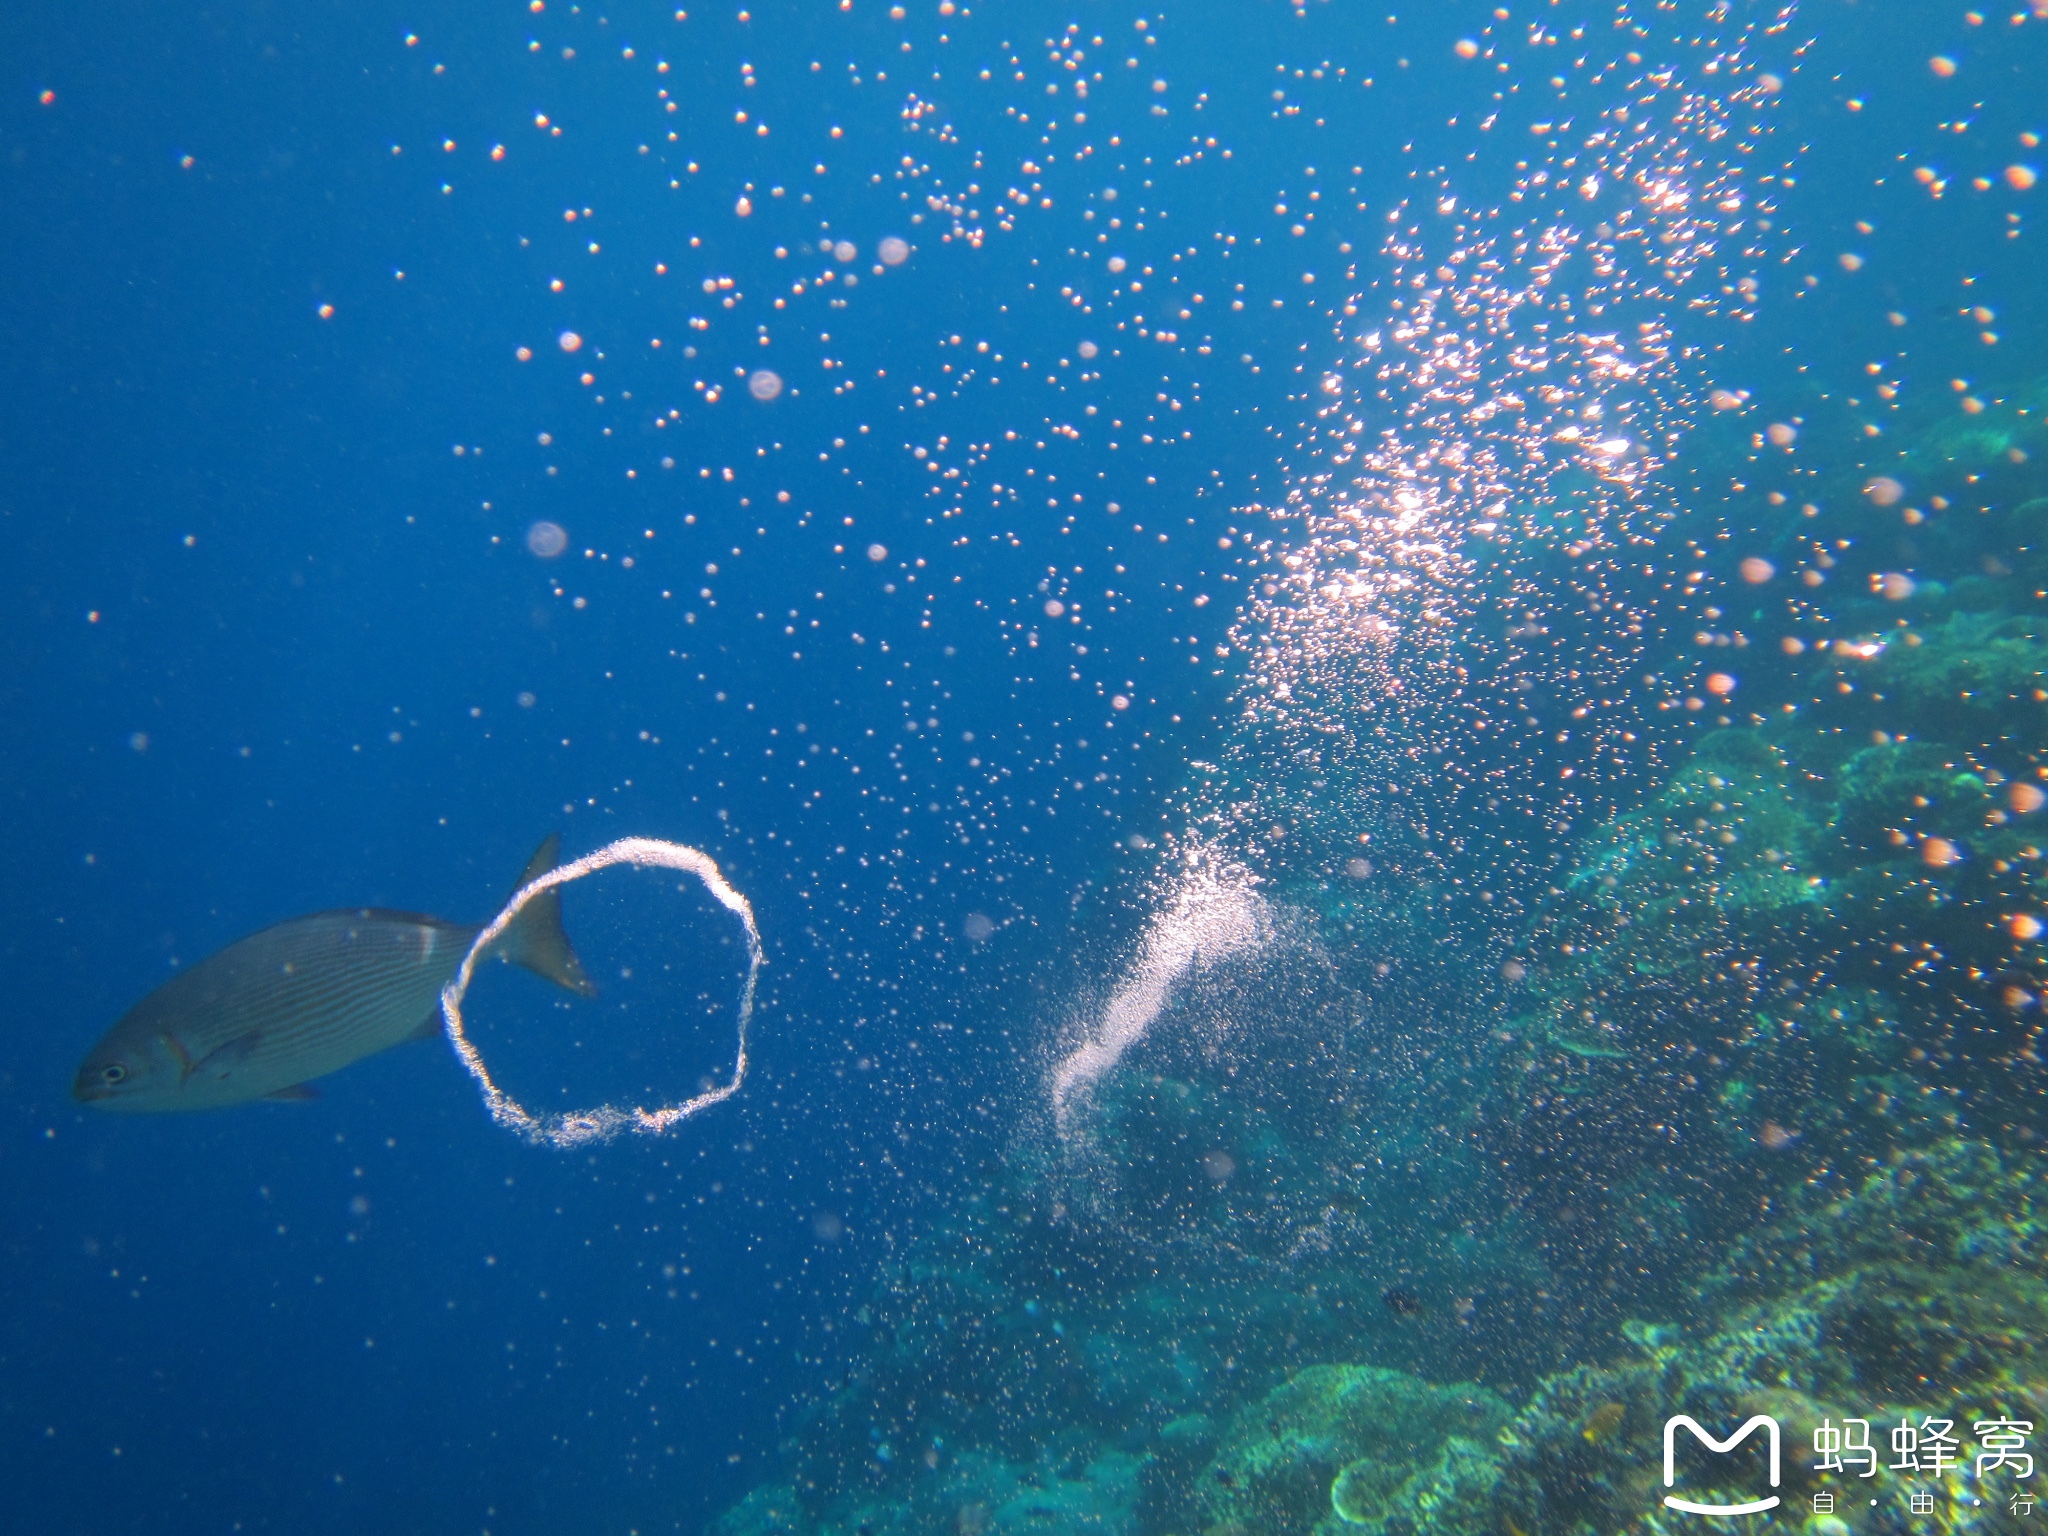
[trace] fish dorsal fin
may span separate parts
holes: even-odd
[[[585,972],[562,925],[559,886],[534,897],[499,939],[495,948],[500,957],[529,970],[580,996],[594,996],[597,990]],[[559,834],[552,833],[545,838],[521,874],[517,889],[521,889],[556,866],[560,844]]]
[[[301,1083],[276,1090],[264,1095],[264,1099],[280,1102],[308,1102],[321,1098],[317,1089],[306,1083]]]

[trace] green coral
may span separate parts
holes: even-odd
[[[1980,472],[2002,462],[2011,463],[2016,449],[2022,462],[2044,443],[2043,412],[2048,406],[2048,384],[2036,382],[2003,392],[2003,400],[1978,411],[1944,415],[1916,436],[1902,455],[1907,467],[1931,474]]]
[[[1644,805],[1592,835],[1531,926],[1516,961],[1489,1102],[1474,1120],[1500,1151],[1500,1165],[1532,1191],[1564,1181],[1580,1191],[1578,1261],[1588,1269],[1652,1276],[1666,1286],[1711,1263],[1720,1241],[1816,1167],[1932,1142],[1960,1128],[1962,1099],[2017,1105],[2015,1086],[2036,1076],[2035,1020],[2048,991],[2048,791],[2048,624],[2012,615],[1958,613],[1866,643],[1841,643],[1807,664],[1811,703],[1753,725],[1714,731]],[[1996,1135],[2024,1144],[2030,1118],[2015,1107]]]
[[[711,1524],[709,1536],[805,1536],[811,1529],[795,1490],[787,1484],[773,1483],[755,1487]]]
[[[1708,1317],[1690,1341],[1666,1325],[1635,1323],[1622,1329],[1641,1357],[1547,1376],[1492,1450],[1498,1469],[1483,1508],[1415,1528],[1445,1536],[1486,1536],[1504,1529],[1599,1536],[1628,1529],[1659,1528],[1660,1427],[1674,1413],[1729,1427],[1758,1412],[1778,1418],[1790,1447],[1809,1445],[1815,1427],[1854,1415],[1879,1424],[1903,1417],[1953,1419],[1969,1455],[1973,1421],[1997,1414],[2039,1420],[2048,1409],[2048,1244],[2039,1219],[2036,1165],[1979,1142],[1951,1139],[1873,1169],[1859,1181],[1814,1184],[1769,1226],[1737,1244],[1706,1289]],[[1786,1457],[1783,1496],[1795,1506],[1830,1484],[1802,1453]],[[1983,1525],[1986,1511],[1959,1502],[1939,1510],[1938,1525],[1958,1532]],[[1604,1403],[1624,1408],[1611,1433],[1594,1433]],[[1735,1498],[1742,1489],[1694,1488],[1695,1498]],[[1874,1528],[1888,1533],[1904,1528],[1886,1506]]]
[[[1915,837],[1965,838],[1982,831],[1993,805],[1989,789],[1982,775],[1959,766],[1938,748],[1920,743],[1893,742],[1867,747],[1847,760],[1837,772],[1835,830],[1846,845],[1861,855],[1889,859],[1901,848],[1910,849]]]
[[[1340,1470],[1330,1486],[1330,1508],[1343,1524],[1383,1530],[1393,1498],[1403,1483],[1404,1464],[1372,1454],[1349,1463]]]
[[[1321,1365],[1301,1370],[1233,1418],[1220,1450],[1199,1482],[1199,1499],[1208,1525],[1281,1535],[1312,1532],[1322,1523],[1370,1523],[1382,1517],[1370,1512],[1363,1521],[1342,1515],[1333,1500],[1346,1502],[1357,1513],[1397,1506],[1410,1479],[1432,1463],[1453,1437],[1471,1441],[1488,1439],[1510,1416],[1508,1404],[1486,1388],[1468,1384],[1441,1386],[1402,1372],[1361,1365]]]
[[[1345,1467],[1331,1486],[1331,1507],[1340,1527],[1358,1536],[1409,1536],[1418,1532],[1484,1531],[1490,1527],[1495,1495],[1503,1470],[1496,1447],[1464,1436],[1451,1435],[1432,1459],[1401,1476],[1403,1468],[1370,1456]],[[1336,1536],[1324,1522],[1325,1536]]]

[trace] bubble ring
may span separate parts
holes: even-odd
[[[477,1084],[493,1121],[532,1142],[564,1149],[611,1138],[626,1130],[652,1137],[735,1095],[743,1085],[748,1063],[748,1036],[764,952],[751,904],[723,876],[712,858],[693,847],[650,838],[628,837],[543,874],[516,892],[501,913],[476,936],[453,978],[442,988],[441,1005],[445,1031],[453,1048]],[[740,920],[746,936],[748,968],[740,989],[735,1060],[730,1080],[686,1100],[652,1108],[609,1106],[536,1116],[494,1083],[482,1055],[466,1033],[461,1007],[478,961],[536,896],[605,868],[621,865],[666,868],[694,875],[712,896]]]

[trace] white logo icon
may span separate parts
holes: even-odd
[[[1781,1466],[1780,1427],[1775,1418],[1760,1414],[1751,1418],[1725,1440],[1717,1440],[1690,1416],[1681,1414],[1667,1419],[1663,1433],[1663,1462],[1665,1487],[1675,1486],[1675,1436],[1680,1427],[1687,1429],[1713,1453],[1731,1452],[1761,1426],[1765,1430],[1768,1447],[1770,1486],[1779,1487]],[[1763,1499],[1734,1505],[1703,1504],[1666,1494],[1662,1502],[1668,1507],[1690,1513],[1717,1516],[1742,1516],[1767,1511],[1778,1506],[1782,1500],[1775,1494]]]

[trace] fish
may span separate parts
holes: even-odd
[[[1553,1036],[1552,1041],[1561,1050],[1586,1059],[1601,1059],[1628,1060],[1628,1052],[1604,1045],[1582,1042],[1561,1036]]]
[[[1400,1316],[1411,1317],[1421,1316],[1426,1309],[1423,1300],[1413,1291],[1403,1287],[1391,1287],[1382,1292],[1382,1302],[1391,1311]]]
[[[483,927],[374,907],[318,912],[274,925],[226,947],[160,986],[126,1012],[86,1056],[73,1081],[73,1098],[102,1110],[134,1114],[210,1110],[266,1099],[284,1101],[317,1097],[310,1082],[407,1040],[431,1038],[441,1032],[440,996]],[[495,958],[523,967],[582,997],[596,994],[563,928],[558,887],[533,898],[492,948]],[[561,838],[550,833],[527,863],[515,892],[555,867]]]

